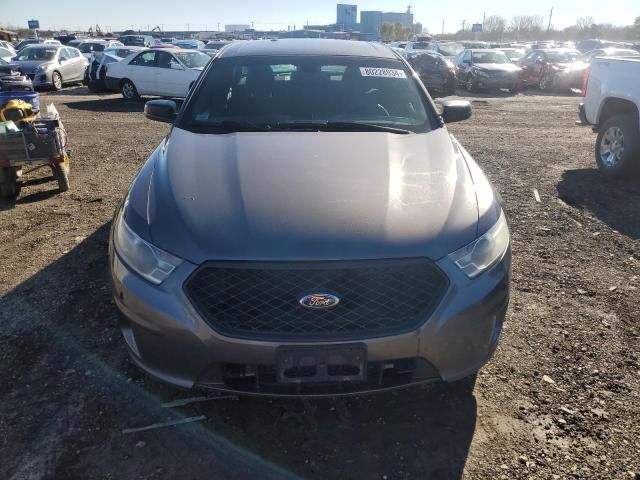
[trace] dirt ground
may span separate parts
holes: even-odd
[[[31,175],[16,203],[0,205],[0,479],[193,479],[197,478],[438,479],[640,479],[640,326],[640,181],[606,181],[594,167],[592,131],[574,125],[579,98],[568,96],[474,96],[474,118],[449,127],[485,170],[504,199],[512,230],[514,255],[512,301],[500,347],[492,361],[481,371],[472,394],[457,386],[449,390],[419,388],[346,400],[282,401],[255,399],[218,399],[172,408],[161,407],[164,402],[203,394],[164,386],[139,372],[127,358],[110,297],[107,267],[107,236],[112,214],[138,169],[170,127],[144,119],[141,103],[126,103],[118,96],[91,96],[82,86],[43,96],[43,103],[55,102],[67,128],[72,151],[71,190],[61,195],[43,173]],[[206,419],[178,426],[127,434],[122,430],[198,415]]]

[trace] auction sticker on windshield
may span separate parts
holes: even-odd
[[[394,78],[398,78],[403,79],[407,78],[404,70],[400,69],[379,68],[375,67],[360,67],[360,72],[363,77],[375,77]]]

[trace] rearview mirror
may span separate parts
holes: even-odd
[[[444,122],[447,123],[457,122],[465,120],[471,117],[472,113],[471,105],[468,101],[460,100],[450,100],[441,102],[442,111],[441,116]]]
[[[147,118],[151,120],[167,123],[173,123],[173,122],[177,116],[177,106],[175,101],[171,100],[157,99],[159,100],[151,100],[146,102],[144,109],[144,113]]]

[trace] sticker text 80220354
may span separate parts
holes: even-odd
[[[376,67],[360,67],[360,72],[363,77],[378,77],[391,78],[406,79],[407,77],[405,71],[401,69],[380,68]]]

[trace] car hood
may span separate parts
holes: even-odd
[[[219,135],[192,133],[175,127],[165,143],[157,150],[147,197],[146,219],[150,240],[159,247],[196,264],[209,260],[311,260],[418,257],[440,258],[472,241],[477,235],[478,207],[474,184],[464,159],[444,127],[425,134],[402,135],[364,132],[250,132]]]
[[[49,64],[56,63],[51,60],[38,60],[34,61],[13,61],[12,64],[25,73],[29,73],[39,66],[45,64]]]
[[[520,68],[512,63],[501,64],[497,63],[479,64],[480,63],[473,65],[483,70],[489,72],[516,72],[520,70]]]

